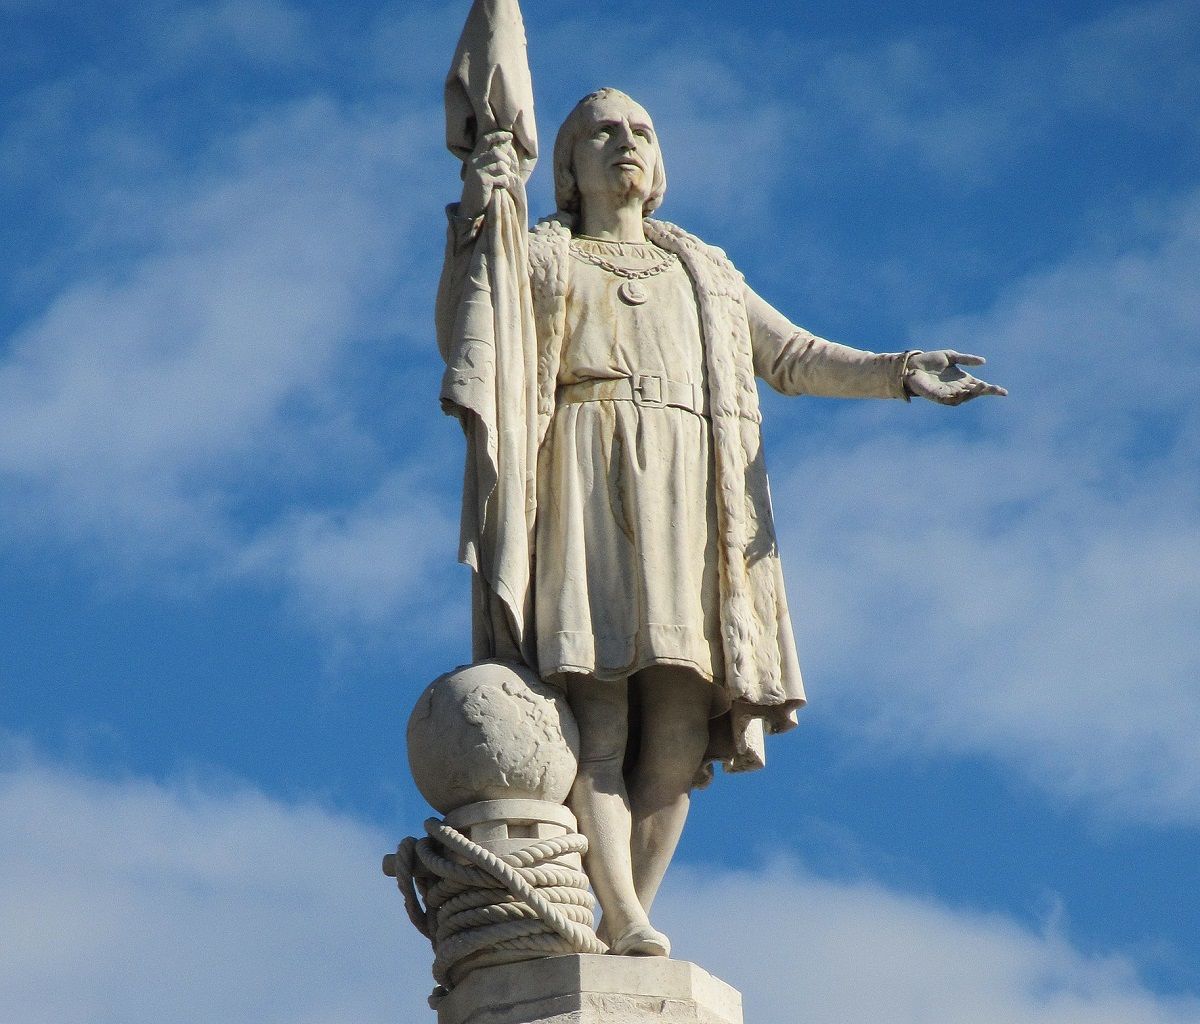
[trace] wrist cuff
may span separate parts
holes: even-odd
[[[909,381],[915,369],[910,366],[910,361],[913,356],[922,354],[923,350],[906,350],[903,354],[900,373],[900,380],[903,393],[903,397],[906,402],[910,402],[914,394],[910,388]]]

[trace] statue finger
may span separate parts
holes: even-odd
[[[477,160],[482,163],[492,163],[504,165],[515,163],[515,155],[510,148],[505,148],[501,147],[487,150],[478,155]]]
[[[478,172],[482,175],[487,175],[497,179],[501,179],[512,174],[514,170],[513,166],[509,163],[500,159],[492,159],[477,166]]]
[[[952,364],[971,366],[980,366],[986,364],[986,358],[976,355],[948,351],[946,354],[949,360]]]
[[[987,395],[1006,394],[1004,390],[977,378],[970,378],[970,382],[969,386],[963,389],[961,401],[968,401],[981,396]]]

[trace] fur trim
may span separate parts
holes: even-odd
[[[538,443],[543,442],[555,409],[556,385],[566,327],[566,301],[568,281],[570,230],[557,218],[547,218],[539,223],[529,235],[529,258],[535,316],[539,325],[539,348],[537,364]]]
[[[776,542],[763,462],[760,425],[761,421],[742,277],[722,251],[709,246],[683,230],[666,222],[646,221],[647,234],[654,243],[679,255],[693,280],[698,295],[710,393],[718,500],[718,522],[722,555],[721,577],[722,625],[726,665],[726,684],[733,700],[770,705],[784,702],[779,645],[779,578]]]

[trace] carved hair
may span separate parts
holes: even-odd
[[[569,114],[560,129],[555,143],[553,165],[556,202],[560,218],[574,226],[577,222],[581,211],[581,200],[574,165],[574,152],[576,144],[590,126],[589,115],[593,106],[602,99],[622,99],[633,105],[637,105],[635,100],[619,90],[612,88],[603,88],[584,97]],[[651,137],[656,159],[651,191],[643,206],[644,215],[648,215],[661,205],[666,189],[666,174],[661,150],[656,133]]]

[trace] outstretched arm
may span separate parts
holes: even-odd
[[[960,369],[959,365],[983,365],[983,359],[946,350],[925,352],[874,353],[822,339],[795,325],[747,287],[745,298],[751,333],[755,372],[782,394],[854,398],[904,398],[918,396],[941,404],[956,405],[982,395],[1006,395],[1007,391],[976,378]]]
[[[747,287],[745,299],[750,328],[755,372],[776,390],[784,394],[855,398],[904,398],[905,353],[883,354],[860,350],[821,338],[796,325]]]

